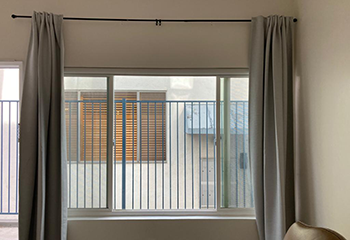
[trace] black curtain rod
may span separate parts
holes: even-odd
[[[251,22],[251,19],[129,19],[107,18],[98,18],[76,17],[63,17],[64,20],[68,20],[87,21],[105,21],[126,22],[155,22],[157,26],[161,26],[162,22],[176,22],[195,23],[204,22],[213,23],[215,22],[220,23],[224,23],[245,22]],[[13,19],[18,18],[31,18],[31,16],[25,15],[20,15],[12,14],[11,16]],[[297,18],[293,18],[293,22],[297,22]]]

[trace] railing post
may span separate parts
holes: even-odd
[[[122,209],[125,209],[125,203],[126,176],[126,100],[124,97],[122,100]]]

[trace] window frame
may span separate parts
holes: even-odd
[[[23,61],[0,61],[0,68],[5,69],[18,69],[19,71],[19,100],[18,119],[20,120],[21,107],[22,99],[23,79],[24,74],[23,71]],[[15,214],[11,213],[9,214],[0,214],[0,225],[3,224],[12,224],[13,228],[18,226],[18,214]],[[20,126],[20,121],[19,124]]]
[[[107,82],[107,154],[107,208],[101,209],[97,208],[93,209],[68,209],[68,215],[69,219],[91,218],[110,217],[118,219],[120,217],[128,219],[133,217],[151,219],[160,219],[164,217],[196,218],[211,217],[220,219],[230,217],[242,219],[246,218],[251,219],[255,219],[255,213],[254,208],[222,208],[220,203],[221,201],[221,181],[217,181],[221,178],[221,166],[217,163],[216,174],[216,180],[217,188],[216,201],[217,205],[215,209],[175,210],[125,210],[113,209],[113,160],[111,161],[113,145],[113,120],[114,110],[113,106],[114,94],[114,76],[186,76],[212,76],[216,77],[216,92],[217,110],[220,106],[220,87],[221,89],[220,79],[225,78],[245,78],[249,76],[249,68],[206,68],[190,69],[186,68],[182,69],[174,68],[165,69],[149,68],[71,68],[69,67],[65,69],[64,77],[105,77]],[[216,111],[216,135],[220,136],[220,112]],[[216,142],[216,147],[220,150],[220,137]],[[216,151],[216,159],[220,159],[220,151]]]

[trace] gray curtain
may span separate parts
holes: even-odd
[[[65,119],[64,114],[63,81],[63,51],[64,53],[62,30],[62,16],[46,13],[33,13],[32,20],[32,27],[25,74],[21,110],[20,164],[19,183],[19,240],[66,240],[67,224],[66,185],[67,187],[66,168]]]
[[[262,17],[252,18],[252,25],[250,68],[250,85],[249,95],[250,157],[251,161],[257,225],[261,240],[282,240],[289,226],[295,221],[294,190],[293,137],[293,21],[291,17],[271,16],[266,18]]]

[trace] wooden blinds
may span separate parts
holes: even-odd
[[[125,111],[126,119],[126,161],[137,161],[141,156],[143,161],[160,161],[166,158],[166,106],[165,102],[153,102],[156,101],[165,101],[166,98],[165,93],[143,92],[139,93],[139,101],[137,101],[137,92],[115,92],[115,102],[113,130],[114,138],[114,143],[113,154],[116,161],[122,161],[122,146],[123,111]],[[72,155],[72,160],[80,159],[80,161],[106,161],[107,157],[107,92],[73,92],[71,93],[66,93],[66,100],[76,100],[66,104],[66,112],[67,134],[70,138],[67,142],[69,148]],[[123,109],[122,102],[123,99],[127,100],[125,109]],[[140,127],[142,132],[138,133]],[[80,146],[80,151],[76,148]]]
[[[80,150],[80,160],[82,161],[86,160],[87,161],[106,161],[107,157],[107,92],[80,92],[80,100],[84,101],[80,103],[80,108]]]
[[[125,112],[126,110],[126,161],[133,161],[131,160],[137,161],[137,128],[138,130],[137,121],[137,104],[133,103],[127,102]],[[123,99],[128,100],[137,100],[137,92],[115,92],[115,121],[114,125],[115,137],[115,147],[114,152],[116,161],[122,161],[122,120],[123,112],[121,100]]]
[[[160,161],[166,158],[166,125],[165,127],[166,120],[165,115],[166,109],[166,105],[164,101],[166,100],[166,96],[164,92],[155,93],[153,92],[140,92],[141,112],[141,128],[142,132],[141,145],[141,153],[142,161]],[[160,102],[151,102],[153,101],[162,101]]]

